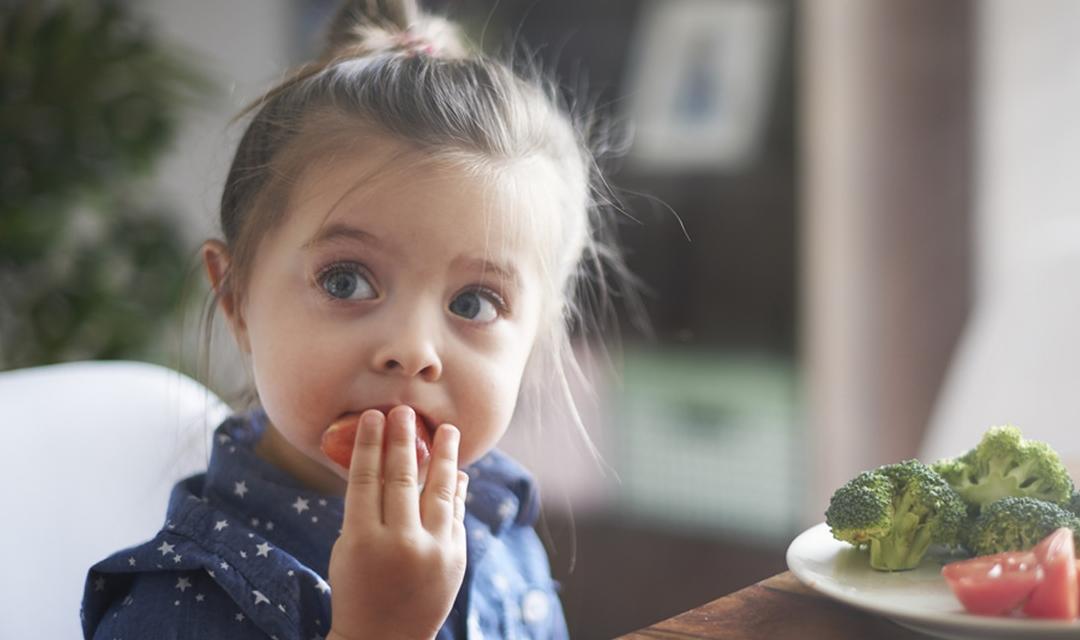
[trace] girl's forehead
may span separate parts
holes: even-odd
[[[313,238],[328,227],[346,224],[361,225],[370,232],[392,234],[396,231],[416,226],[412,223],[439,218],[450,218],[461,232],[474,231],[475,242],[488,245],[491,250],[519,253],[526,248],[538,248],[551,233],[559,212],[561,196],[549,162],[538,159],[524,159],[498,167],[460,155],[426,153],[398,144],[384,144],[358,152],[332,154],[311,165],[293,190],[288,215],[292,223]]]

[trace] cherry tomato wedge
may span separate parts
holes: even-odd
[[[331,460],[347,470],[351,466],[352,453],[359,423],[359,415],[351,415],[333,422],[322,435],[320,445],[322,452]],[[417,465],[421,471],[421,475],[430,456],[427,440],[418,433],[416,444]],[[418,432],[420,427],[418,422]]]
[[[1072,530],[1068,528],[1059,528],[1038,544],[1033,551],[1045,575],[1045,579],[1034,589],[1023,609],[1024,613],[1032,617],[1071,620],[1077,617],[1080,600]]]
[[[977,557],[950,563],[942,567],[942,575],[967,611],[981,615],[1004,615],[1016,608],[1030,595],[1044,579],[1035,554],[1031,551],[1017,551]]]

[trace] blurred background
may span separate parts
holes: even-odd
[[[536,442],[511,432],[504,445],[535,470],[547,500],[542,528],[574,637],[610,637],[658,621],[784,570],[784,549],[798,532],[821,519],[831,491],[862,469],[912,456],[931,458],[960,452],[992,423],[1015,422],[1069,456],[1080,454],[1075,391],[1079,384],[1080,191],[1072,188],[1080,145],[1080,4],[1069,0],[905,1],[865,0],[439,0],[425,5],[460,22],[474,41],[495,52],[523,43],[551,68],[568,93],[584,98],[605,118],[634,132],[625,155],[607,167],[627,211],[618,228],[630,267],[641,279],[651,335],[627,324],[611,370],[593,366],[599,396],[586,417],[608,467],[600,467],[558,430]],[[84,359],[147,359],[197,376],[209,363],[211,390],[232,399],[248,380],[220,325],[207,363],[199,359],[199,319],[206,293],[196,255],[202,239],[216,235],[217,200],[241,128],[229,120],[293,65],[311,58],[336,3],[328,0],[145,0],[141,2],[4,2],[0,47],[0,370]]]

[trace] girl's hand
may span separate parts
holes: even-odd
[[[422,495],[418,486],[415,441],[416,418],[413,409],[399,405],[386,416],[374,409],[362,413],[348,475],[342,532],[331,553],[328,577],[332,588],[332,629],[327,640],[396,639],[433,639],[447,617],[463,579],[466,563],[466,537],[463,523],[468,476],[457,468],[459,432],[453,425],[443,424],[435,435],[429,471]],[[383,457],[384,438],[388,443]]]

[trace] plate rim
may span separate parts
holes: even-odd
[[[920,626],[931,625],[936,628],[953,631],[1015,631],[1038,632],[1080,632],[1080,619],[1071,621],[985,616],[980,616],[960,611],[954,613],[940,612],[921,613],[907,609],[902,609],[871,603],[843,592],[831,589],[817,581],[813,576],[805,575],[795,567],[800,564],[792,560],[794,551],[799,544],[807,544],[815,537],[822,537],[835,542],[839,548],[846,544],[833,538],[826,522],[821,522],[808,528],[795,537],[789,545],[785,554],[785,561],[789,570],[802,584],[825,596],[861,610],[867,611],[894,620],[900,620]]]

